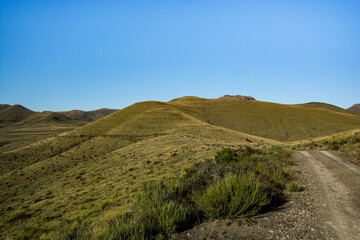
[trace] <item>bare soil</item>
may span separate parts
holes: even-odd
[[[294,153],[294,158],[298,160],[298,165],[295,170],[294,179],[304,187],[303,191],[295,193],[288,193],[288,198],[286,203],[276,210],[258,215],[249,222],[242,220],[233,221],[229,220],[218,220],[205,222],[193,228],[173,236],[173,239],[243,239],[251,240],[270,239],[360,239],[360,167],[355,165],[332,152],[324,151],[313,151],[307,152],[303,151]]]

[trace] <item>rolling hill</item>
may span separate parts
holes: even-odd
[[[20,105],[15,105],[1,104],[0,107],[0,123],[3,124],[9,124],[18,122],[25,119],[30,116],[31,116],[36,113]]]
[[[288,105],[257,101],[248,101],[240,100],[229,97],[225,97],[217,99],[204,99],[192,97],[186,97],[171,101],[170,103],[189,115],[208,123],[245,133],[279,141],[291,141],[329,135],[335,133],[359,128],[359,116],[344,111],[339,111],[340,108],[335,107],[336,110],[327,108],[329,105],[323,104],[323,107],[304,105]]]
[[[331,110],[344,113],[354,113],[354,112],[348,109],[344,109],[330,104],[318,102],[308,102],[310,103],[300,104],[296,105],[299,106],[309,107],[316,108],[322,108]]]
[[[101,118],[118,110],[104,108],[99,110],[89,111],[74,110],[65,112],[50,112],[52,111],[36,112],[28,109],[20,105],[14,105],[2,104],[0,107],[0,152],[14,149],[25,146],[38,140],[53,136],[53,135],[72,130],[78,127]]]
[[[118,110],[104,108],[92,111],[85,111],[77,110],[58,112],[45,111],[43,112],[36,112],[28,109],[20,105],[16,105],[0,104],[0,123],[8,127],[14,125],[14,126],[33,127],[38,127],[38,124],[43,125],[60,124],[64,124],[69,125],[73,124],[76,126],[97,120],[114,112]]]
[[[360,116],[354,114],[321,107],[279,104],[250,100],[242,100],[229,97],[214,99],[206,99],[195,97],[183,97],[167,102],[150,101],[137,103],[97,120],[63,133],[14,149],[0,151],[0,230],[4,237],[12,238],[26,234],[51,236],[51,232],[64,220],[70,220],[81,216],[97,220],[100,229],[102,223],[123,210],[131,203],[138,187],[145,181],[176,175],[185,168],[196,162],[213,157],[215,152],[225,146],[235,147],[239,145],[249,145],[264,147],[280,144],[284,142],[324,136],[344,131],[360,128]],[[70,117],[62,112],[63,118],[47,113],[42,119],[56,122],[56,117],[65,123]],[[75,116],[81,117],[84,113],[72,112]],[[31,116],[25,119],[33,121]]]
[[[347,110],[355,113],[360,114],[360,104],[354,104],[353,106],[347,109]]]
[[[112,113],[116,111],[118,111],[114,109],[113,109],[104,108],[96,110],[90,111],[75,110],[63,112],[58,112],[63,114],[72,120],[76,120],[86,122],[90,122],[95,121]]]

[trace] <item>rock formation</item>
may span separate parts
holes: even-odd
[[[230,97],[239,99],[244,100],[256,100],[255,98],[250,96],[236,95],[224,95],[224,97]]]

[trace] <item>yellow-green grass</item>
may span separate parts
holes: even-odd
[[[354,114],[341,113],[327,109],[285,105],[254,101],[247,101],[229,98],[211,99],[203,99],[192,97],[186,97],[167,102],[150,101],[135,104],[82,127],[31,144],[21,148],[4,150],[0,154],[1,175],[0,180],[0,227],[1,237],[11,239],[17,236],[51,237],[51,233],[62,220],[83,216],[96,220],[99,231],[104,222],[127,207],[140,184],[145,181],[175,175],[193,163],[213,157],[215,152],[225,146],[236,146],[244,144],[259,146],[282,144],[278,141],[298,140],[309,137],[315,137],[360,127],[360,118]]]
[[[325,103],[317,102],[308,102],[310,103],[300,104],[296,105],[299,106],[315,108],[322,108],[331,110],[343,113],[353,114],[357,114],[353,112],[346,109],[341,108],[334,105],[329,104]]]
[[[143,181],[174,175],[192,163],[212,157],[223,145],[254,144],[277,143],[274,141],[248,135],[204,123],[182,113],[165,103],[153,102],[148,102],[143,104],[137,104],[95,122],[56,137],[50,138],[13,151],[2,153],[1,160],[3,174],[0,178],[0,207],[1,211],[0,228],[4,235],[11,238],[25,231],[33,231],[32,236],[45,235],[60,223],[61,219],[71,219],[81,216],[97,219],[100,224],[114,214],[126,207],[137,188]],[[247,137],[252,142],[246,142]]]
[[[50,125],[46,126],[20,127],[13,127],[0,128],[0,152],[6,152],[17,149],[21,148],[34,143],[40,140],[55,136],[58,134],[67,132],[79,126],[69,125]]]
[[[107,220],[131,202],[131,198],[140,184],[145,181],[173,175],[192,163],[211,157],[221,147],[189,140],[177,135],[161,136],[132,144],[109,153],[99,158],[83,161],[69,159],[64,156],[55,157],[26,167],[21,170],[2,175],[0,179],[1,197],[1,230],[11,238],[13,233],[18,234],[26,227],[35,229],[40,226],[46,229],[50,229],[58,225],[60,219],[72,219],[80,216],[84,216],[97,219],[100,225],[102,221]],[[30,216],[26,219],[16,220],[16,215],[25,214]]]
[[[277,104],[268,102],[254,101],[248,101],[227,97],[216,99],[204,99],[192,97],[187,97],[170,101],[171,105],[175,106],[183,112],[194,117],[210,124],[261,137],[272,139],[279,141],[292,141],[328,135],[336,133],[359,128],[360,124],[360,116],[355,114],[347,113],[343,113],[324,108]]]

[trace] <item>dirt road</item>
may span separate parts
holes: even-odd
[[[338,239],[360,239],[360,167],[356,166],[328,151],[303,151],[295,153],[295,157],[299,159],[300,163],[312,173],[319,186],[318,189],[320,198],[316,200],[324,214],[324,226],[336,232]]]

